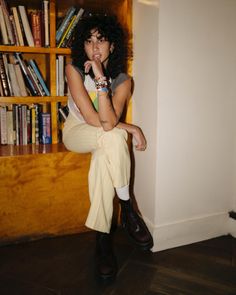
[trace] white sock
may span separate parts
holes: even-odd
[[[129,189],[129,185],[125,186],[124,186],[120,188],[115,188],[118,198],[122,200],[126,201],[130,199]]]

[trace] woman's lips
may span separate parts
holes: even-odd
[[[99,54],[94,54],[93,56],[93,60],[94,59],[100,60],[101,59],[101,55]]]

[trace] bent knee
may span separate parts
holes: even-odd
[[[101,138],[101,144],[104,144],[105,146],[120,145],[127,144],[127,141],[128,135],[126,131],[127,130],[121,129],[116,127],[109,131],[104,132],[104,133]]]

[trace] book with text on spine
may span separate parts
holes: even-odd
[[[73,36],[73,33],[76,26],[82,16],[84,12],[84,9],[82,8],[81,7],[76,15],[74,20],[70,27],[67,31],[63,39],[64,40],[61,40],[58,46],[59,47],[64,47],[68,46],[68,44],[70,40]]]
[[[42,112],[40,115],[40,136],[40,142],[43,144],[50,144],[52,143],[51,126],[51,115],[50,113],[46,113]]]
[[[76,10],[76,8],[72,6],[72,7],[69,8],[61,24],[56,32],[56,43],[59,43],[63,34],[67,27],[70,21]]]

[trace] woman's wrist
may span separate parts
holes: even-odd
[[[109,91],[109,83],[106,77],[105,76],[102,76],[94,78],[95,85],[98,92],[103,92],[108,93]]]

